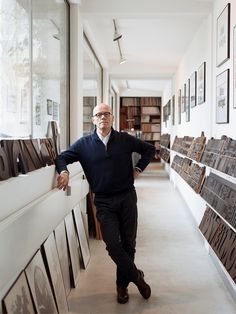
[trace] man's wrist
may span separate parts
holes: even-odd
[[[138,167],[133,168],[140,173],[143,171]]]
[[[69,171],[67,170],[62,170],[60,173],[60,175],[64,173],[67,173],[69,176]]]

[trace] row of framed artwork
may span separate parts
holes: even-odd
[[[190,107],[192,108],[204,103],[206,98],[206,62],[203,62],[200,66],[197,71],[194,71],[190,77],[184,85],[182,89],[179,89],[178,94],[178,123],[181,124],[181,114],[185,112],[186,114],[186,122],[190,122]],[[175,95],[167,103],[163,108],[163,122],[166,122],[171,114],[171,110],[172,112],[172,124],[175,125]],[[172,103],[172,111],[171,109],[171,102]]]
[[[49,236],[37,251],[31,260],[18,277],[2,300],[2,313],[68,313],[68,309],[67,298],[70,292],[71,288],[77,285],[80,275],[80,269],[87,267],[90,257],[90,252],[88,242],[88,238],[85,231],[80,207],[83,206],[83,199],[65,218]]]

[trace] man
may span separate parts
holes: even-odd
[[[56,168],[59,174],[58,181],[58,189],[65,189],[69,181],[69,174],[66,165],[79,160],[81,164],[92,191],[95,195],[94,201],[97,211],[97,218],[100,224],[103,239],[106,244],[106,248],[110,256],[117,266],[116,282],[117,290],[117,301],[120,303],[127,303],[129,298],[127,286],[132,281],[138,288],[141,295],[147,300],[151,294],[151,288],[144,280],[144,275],[142,271],[137,268],[134,262],[136,241],[137,225],[137,198],[134,186],[134,180],[145,168],[155,155],[155,147],[124,132],[117,132],[112,128],[113,118],[110,105],[104,104],[100,104],[94,108],[92,120],[96,128],[93,134],[83,137],[78,140],[66,151],[60,154],[56,159]],[[132,163],[132,152],[138,152],[141,156],[134,169]]]

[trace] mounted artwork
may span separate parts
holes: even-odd
[[[217,34],[216,35],[217,46],[216,49],[216,63],[217,67],[221,66],[230,56],[230,4],[229,2],[217,19],[217,23],[216,30]]]
[[[220,124],[223,123],[228,123],[229,121],[229,69],[227,69],[216,77],[216,123]]]
[[[205,102],[206,94],[205,96],[206,80],[206,62],[203,62],[199,68],[197,74],[197,93],[198,105],[199,105]]]

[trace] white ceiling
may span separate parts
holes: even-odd
[[[201,24],[204,18],[206,18],[211,10],[214,0],[82,0],[81,7],[85,31],[93,44],[95,45],[100,58],[101,63],[106,67],[108,67],[114,87],[120,91],[121,93],[127,91],[127,80],[130,88],[134,90],[144,90],[161,94],[165,86],[170,80],[177,69],[180,60]],[[119,63],[120,56],[117,42],[113,41],[114,30],[113,19],[116,21],[118,32],[122,33],[122,37],[119,41],[122,54],[127,62],[121,65]]]

